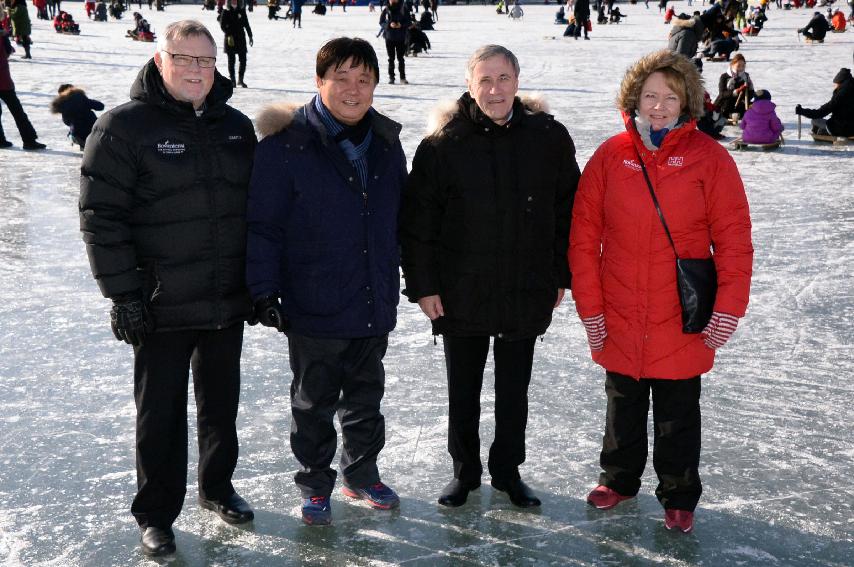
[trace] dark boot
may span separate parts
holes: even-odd
[[[176,550],[174,532],[171,528],[161,528],[150,526],[143,531],[141,538],[141,547],[143,552],[146,556],[153,557],[168,555],[175,553]]]
[[[467,501],[468,493],[480,487],[480,482],[474,483],[465,483],[455,478],[444,487],[438,499],[438,503],[444,506],[451,507],[458,507],[463,505]]]

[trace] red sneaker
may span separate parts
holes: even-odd
[[[590,492],[587,497],[587,502],[598,509],[605,510],[612,508],[622,501],[634,498],[634,496],[626,496],[622,495],[608,487],[603,485],[599,485]]]
[[[665,527],[669,530],[677,529],[685,533],[691,532],[693,528],[693,512],[684,510],[670,509],[665,509]]]

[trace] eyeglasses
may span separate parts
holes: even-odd
[[[188,66],[195,60],[200,68],[211,68],[215,66],[216,61],[216,57],[199,56],[195,56],[180,54],[174,54],[163,49],[162,52],[166,53],[171,56],[173,62],[176,66],[183,67]]]

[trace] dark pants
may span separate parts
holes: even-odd
[[[0,98],[5,104],[12,115],[23,142],[28,143],[36,140],[37,134],[29,120],[14,90],[0,91]],[[6,140],[2,126],[2,121],[0,121],[0,140]],[[0,105],[0,116],[2,116],[2,105]]]
[[[651,379],[637,379],[607,371],[605,388],[608,400],[605,432],[600,460],[603,471],[598,482],[626,496],[636,495],[639,490],[648,452],[647,425],[650,391],[652,391],[654,432],[653,465],[659,479],[656,495],[665,509],[694,510],[703,490],[698,471],[701,443],[701,419],[699,403],[701,388],[700,376],[681,380]]]
[[[388,336],[353,339],[319,339],[288,332],[289,355],[293,378],[290,391],[292,416],[290,441],[293,453],[302,467],[294,479],[304,498],[331,495],[337,473],[330,466],[336,451],[337,438],[332,419],[337,411],[343,439],[340,466],[345,485],[356,488],[366,487],[381,481],[375,460],[385,444],[385,425],[380,406],[384,391],[384,369],[382,361],[388,346]]]
[[[199,493],[201,497],[215,499],[227,497],[235,491],[231,481],[238,457],[238,443],[235,423],[240,389],[240,362],[243,333],[243,322],[222,330],[161,332],[148,335],[143,346],[135,347],[135,396],[137,412],[136,450],[138,490],[131,509],[140,526],[169,527],[180,512],[186,491],[187,473],[187,392],[188,372],[192,369],[196,405],[199,455]]]
[[[246,52],[227,52],[228,66],[229,76],[233,83],[235,80],[235,54],[239,60],[239,67],[238,82],[243,82],[246,66]]]
[[[293,27],[297,27],[301,28],[301,12],[292,15],[293,23],[292,21]]]
[[[585,16],[581,15],[576,17],[576,26],[575,30],[574,37],[579,37],[583,30],[584,37],[588,37],[587,24],[589,20],[589,15]]]
[[[480,399],[484,369],[489,349],[490,337],[458,337],[444,336],[444,343],[449,395],[449,416],[448,449],[454,464],[454,477],[468,483],[479,482],[483,470],[480,458],[479,424],[480,418]],[[518,466],[525,461],[525,432],[527,421],[528,401],[527,392],[531,376],[535,338],[512,341],[495,338],[493,348],[495,367],[495,438],[489,450],[488,469],[494,479],[511,481],[519,478]]]
[[[386,40],[386,46],[388,57],[388,72],[389,78],[393,80],[395,77],[395,57],[397,60],[401,80],[406,80],[404,54],[405,56],[405,42],[401,41],[390,41]]]

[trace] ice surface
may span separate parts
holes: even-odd
[[[733,342],[720,353],[715,370],[704,379],[704,446],[701,472],[705,487],[692,536],[665,532],[650,465],[639,498],[604,514],[587,506],[583,498],[596,481],[605,405],[602,370],[592,364],[571,302],[565,301],[538,350],[529,401],[528,460],[521,473],[544,499],[541,512],[521,512],[485,484],[461,510],[441,510],[434,498],[452,473],[446,450],[446,393],[441,346],[434,346],[426,319],[411,305],[403,304],[387,358],[387,444],[379,462],[385,479],[403,498],[400,512],[379,513],[334,495],[334,526],[311,530],[301,525],[288,440],[288,369],[284,341],[268,329],[251,328],[246,335],[239,428],[242,449],[234,484],[258,511],[253,528],[233,528],[197,506],[194,472],[183,512],[176,525],[179,552],[169,565],[604,565],[854,565],[854,499],[852,297],[854,148],[836,148],[796,139],[795,103],[816,107],[828,100],[836,70],[850,65],[854,33],[829,35],[825,45],[798,44],[795,32],[813,11],[772,11],[765,30],[742,46],[755,85],[771,90],[786,128],[786,144],[779,152],[735,152],[752,207],[756,260],[750,311]],[[63,124],[47,108],[60,82],[74,82],[110,108],[127,100],[128,87],[154,46],[123,38],[130,19],[99,24],[86,20],[81,3],[64,2],[83,28],[80,37],[57,35],[30,10],[35,30],[32,62],[13,56],[11,69],[21,101],[50,151],[34,154],[6,149],[0,156],[0,564],[55,567],[148,565],[137,548],[138,533],[128,510],[135,486],[131,351],[111,337],[107,307],[90,275],[76,220],[80,152],[68,145]],[[411,159],[435,102],[461,94],[465,60],[474,48],[489,41],[507,45],[521,58],[523,90],[543,92],[576,141],[580,165],[622,124],[612,102],[624,69],[642,53],[665,46],[667,29],[654,3],[624,6],[629,17],[620,25],[594,26],[591,41],[552,40],[563,28],[551,24],[556,6],[526,6],[523,22],[511,22],[488,6],[441,7],[431,54],[406,61],[410,86],[379,84],[375,106],[404,124],[403,146]],[[313,93],[314,54],[323,41],[343,33],[369,38],[379,53],[384,76],[384,45],[375,37],[378,17],[363,7],[319,17],[305,11],[302,30],[267,20],[265,8],[251,14],[255,38],[246,79],[251,88],[236,92],[232,104],[253,118],[264,104],[283,99],[306,101]],[[192,6],[170,6],[165,13],[143,12],[158,32],[172,19],[196,16],[217,30],[214,13]],[[491,373],[484,389],[482,432],[484,455],[493,433]],[[725,63],[706,63],[705,77],[713,91]],[[21,148],[11,116],[4,111],[6,136]],[[677,1],[676,12],[697,9]]]

